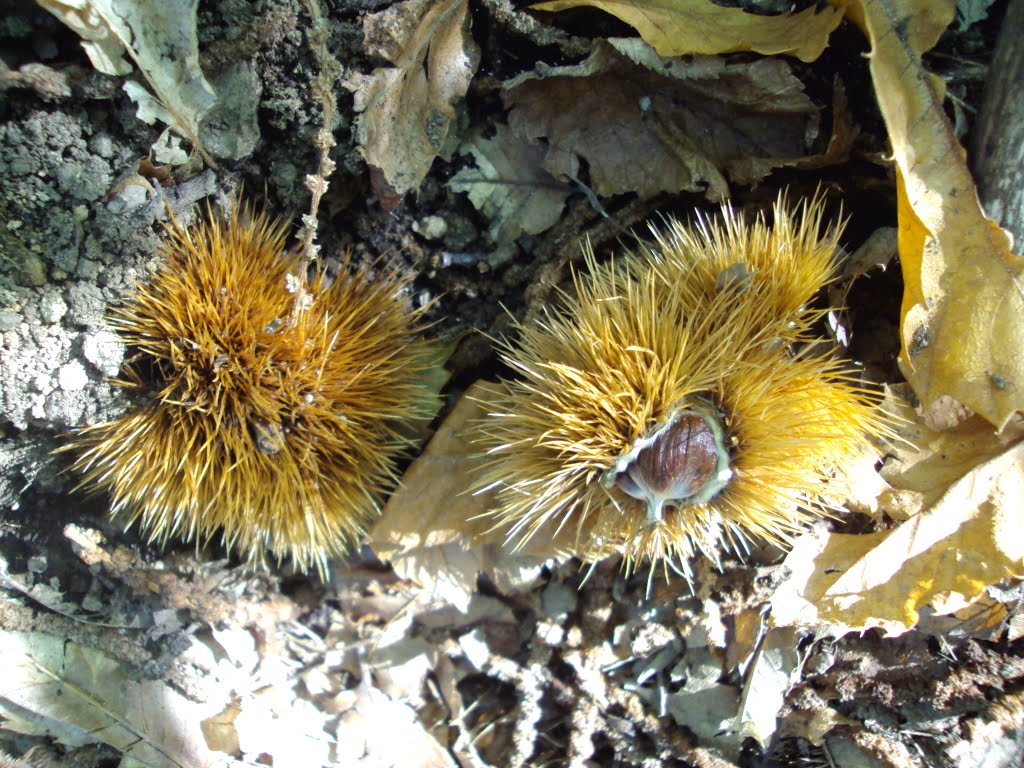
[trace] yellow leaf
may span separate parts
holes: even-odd
[[[906,377],[925,406],[948,394],[1001,430],[1018,410],[1024,411],[1024,327],[1024,260],[1012,252],[1012,237],[984,215],[960,145],[942,108],[942,87],[923,67],[920,54],[932,46],[953,17],[956,2],[945,0],[853,0],[848,13],[862,27],[872,44],[870,70],[879,104],[891,140],[897,171],[899,246],[905,285],[903,306],[901,366]]]
[[[974,468],[953,484],[935,505],[892,530],[863,535],[830,534],[802,536],[784,562],[794,573],[773,596],[773,621],[778,625],[816,626],[824,623],[852,631],[880,626],[891,634],[900,634],[916,624],[921,607],[929,604],[940,614],[956,612],[980,597],[984,588],[1006,577],[1024,575],[1024,445],[1020,443]]]
[[[1001,442],[988,422],[973,413],[954,425],[944,421],[932,423],[932,413],[917,414],[905,394],[906,384],[888,389],[884,409],[899,420],[901,441],[895,442],[889,447],[885,461],[878,474],[884,486],[876,499],[888,516],[897,520],[905,520],[934,505],[953,484],[977,466],[1006,451],[1007,443]]]
[[[744,51],[752,51],[767,55],[787,54],[808,62],[815,60],[825,48],[830,34],[843,19],[843,7],[826,8],[819,12],[812,7],[798,13],[769,16],[750,14],[736,8],[720,7],[706,0],[552,0],[530,6],[534,10],[557,11],[584,6],[592,6],[611,14],[635,28],[642,38],[662,56],[675,56],[691,54],[715,54]]]

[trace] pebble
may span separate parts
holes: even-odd
[[[61,389],[66,392],[77,391],[83,390],[88,385],[88,376],[82,364],[76,360],[67,363],[60,368],[58,375],[58,379]]]
[[[22,323],[22,317],[19,313],[7,310],[0,310],[0,332],[10,331],[15,329]]]
[[[447,222],[441,216],[433,215],[425,217],[419,221],[413,223],[412,227],[413,231],[420,235],[425,239],[431,241],[440,240],[447,233],[448,227]]]

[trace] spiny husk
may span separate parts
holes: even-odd
[[[743,548],[750,537],[783,543],[817,514],[834,506],[827,494],[829,479],[891,429],[848,362],[807,352],[818,345],[811,328],[822,312],[807,306],[834,274],[837,230],[820,237],[821,207],[816,202],[791,215],[780,200],[772,228],[761,219],[748,226],[727,209],[719,219],[690,228],[669,220],[650,246],[602,267],[587,253],[588,277],[575,277],[575,292],[533,326],[517,326],[519,340],[505,345],[504,358],[522,377],[504,384],[505,392],[488,404],[491,413],[482,426],[486,458],[479,487],[496,493],[495,520],[518,546],[541,534],[565,542],[563,552],[589,560],[621,552],[629,568],[642,559],[669,559],[682,565],[698,551],[717,561],[723,548]],[[724,413],[733,476],[724,489],[707,503],[671,508],[661,521],[648,522],[646,504],[600,482],[603,473],[639,440],[697,397],[712,401]],[[742,280],[722,286],[719,275],[742,262]]]
[[[73,467],[84,474],[82,486],[111,493],[113,513],[131,523],[137,521],[150,538],[161,541],[178,536],[202,544],[220,531],[227,546],[253,564],[263,564],[267,551],[304,571],[314,566],[322,571],[329,557],[345,552],[360,538],[383,493],[395,484],[395,459],[406,445],[401,426],[419,413],[425,401],[421,375],[427,364],[427,347],[420,337],[422,310],[410,310],[400,296],[408,279],[389,269],[375,275],[346,263],[333,284],[317,274],[306,287],[308,301],[293,318],[295,275],[305,266],[296,252],[283,255],[288,227],[239,205],[226,221],[207,210],[207,218],[188,230],[172,222],[163,248],[164,264],[111,316],[111,325],[137,354],[123,370],[120,384],[148,395],[148,402],[124,417],[74,433],[69,447],[80,452]]]

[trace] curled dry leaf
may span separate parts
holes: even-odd
[[[1024,260],[1011,252],[1011,237],[983,215],[963,153],[942,110],[942,84],[922,68],[921,53],[933,46],[952,18],[955,3],[912,0],[855,0],[847,11],[872,41],[871,74],[892,144],[897,173],[899,229],[897,237],[905,284],[902,325],[902,368],[923,406],[917,411],[890,399],[887,407],[903,418],[904,445],[894,445],[879,476],[886,482],[877,497],[877,509],[902,522],[896,529],[865,535],[809,535],[799,540],[786,561],[793,575],[775,594],[773,619],[777,625],[831,625],[841,630],[880,627],[895,635],[917,624],[920,616],[967,616],[966,607],[985,599],[985,588],[1005,578],[1024,574],[1024,549],[1019,545],[1024,527],[1024,442],[1008,446],[1014,420],[1024,407],[1024,356],[1018,340],[1024,335]],[[1002,430],[1004,442],[996,438],[992,425]],[[986,617],[1003,613],[984,609]]]
[[[986,587],[1004,578],[1024,576],[1024,511],[1020,505],[1024,494],[1024,443],[1020,443],[979,464],[953,483],[934,505],[892,530],[862,535],[810,533],[798,539],[784,564],[793,574],[773,595],[773,621],[778,626],[804,626],[833,625],[841,632],[878,627],[897,635],[916,625],[920,609],[929,604],[938,615],[958,611],[978,598]]]
[[[706,190],[709,199],[720,200],[728,196],[728,182],[751,184],[763,178],[775,167],[804,164],[814,153],[812,148],[819,133],[819,108],[809,99],[787,63],[777,58],[738,63],[713,57],[665,60],[639,39],[598,40],[591,56],[579,65],[541,68],[505,83],[503,100],[511,110],[509,120],[512,131],[530,140],[547,139],[548,149],[543,165],[557,179],[576,179],[582,159],[588,163],[593,191],[604,196],[634,191],[644,198],[663,192]],[[843,153],[833,146],[825,156],[838,158]]]
[[[734,7],[722,7],[706,0],[553,0],[532,5],[534,10],[557,11],[583,6],[592,6],[608,12],[636,29],[643,39],[662,56],[674,56],[690,54],[715,54],[744,51],[752,51],[767,55],[788,54],[805,61],[815,61],[827,45],[829,36],[843,19],[842,8],[829,7],[819,10],[812,6],[798,13],[769,16],[751,14]]]
[[[200,120],[217,102],[215,92],[200,69],[196,20],[197,0],[138,0],[116,4],[113,0],[36,0],[41,6],[55,15],[82,38],[82,44],[94,67],[105,74],[122,75],[131,73],[131,66],[123,57],[128,56],[138,67],[152,90],[152,94],[129,80],[124,89],[138,105],[139,118],[150,124],[159,120],[184,137],[209,161],[199,135]]]
[[[791,687],[799,680],[801,663],[797,648],[801,639],[798,632],[791,628],[773,628],[768,631],[746,671],[746,677],[734,726],[743,737],[753,737],[765,748],[776,733],[778,714]]]
[[[918,415],[905,399],[892,396],[901,388],[893,388],[887,395],[884,408],[902,419],[901,436],[906,442],[894,443],[878,475],[885,486],[878,497],[879,504],[891,518],[905,520],[931,507],[958,480],[980,464],[1003,453],[1007,446],[999,441],[988,422],[979,416],[972,415],[955,425],[928,425],[924,417]]]
[[[370,166],[380,171],[394,193],[400,195],[417,187],[426,175],[434,159],[444,152],[456,114],[455,106],[465,95],[479,62],[480,53],[470,34],[470,18],[467,0],[406,0],[376,14],[367,15],[364,27],[365,47],[370,55],[383,58],[395,65],[376,69],[371,75],[353,74],[345,85],[355,92],[355,110],[361,113],[357,126],[357,136],[362,153]]]
[[[922,66],[921,53],[932,47],[953,18],[956,3],[952,0],[854,0],[847,13],[862,27],[871,42],[870,73],[892,145],[897,171],[899,247],[905,286],[902,313],[902,351],[900,361],[905,376],[926,407],[944,395],[952,396],[1001,430],[1018,411],[1024,411],[1024,305],[1024,259],[1012,250],[1011,237],[983,213],[964,153],[943,110],[943,86]]]
[[[120,18],[114,14],[110,2],[91,2],[79,3],[72,0],[37,0],[38,4],[57,17],[81,38],[81,45],[93,66],[100,72],[110,75],[124,75],[131,72],[131,64],[124,58],[126,50],[122,41],[130,38],[130,31],[124,28]]]
[[[495,528],[493,521],[480,518],[492,505],[491,494],[470,492],[480,448],[472,443],[477,421],[484,415],[483,394],[491,384],[478,382],[467,390],[421,454],[405,473],[400,487],[389,499],[380,518],[369,533],[368,542],[381,559],[390,561],[398,575],[423,586],[427,591],[466,612],[475,589],[478,574],[485,573],[503,591],[533,581],[554,545],[548,540],[546,555],[534,556],[529,552],[511,552],[504,545],[507,532]]]

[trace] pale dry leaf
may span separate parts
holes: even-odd
[[[796,629],[788,628],[772,628],[767,633],[746,673],[745,683],[734,725],[741,736],[754,738],[765,748],[776,732],[778,712],[782,709],[786,694],[799,677],[800,658],[797,649],[800,639]]]
[[[241,700],[238,713],[232,718],[241,753],[249,758],[249,762],[256,763],[262,755],[272,755],[274,768],[311,768],[334,765],[331,755],[332,739],[326,730],[332,718],[313,702],[303,698],[293,687],[277,685],[259,690]]]
[[[83,49],[97,71],[110,75],[124,75],[131,72],[132,66],[125,58],[126,50],[122,40],[130,37],[130,32],[120,27],[120,20],[112,11],[110,2],[76,2],[72,0],[37,0],[38,4],[57,17],[81,38]]]
[[[47,633],[2,631],[0,635],[0,655],[4,660],[4,676],[0,696],[0,707],[7,729],[46,735],[79,732],[86,743],[105,743],[141,764],[155,768],[179,768],[216,765],[228,757],[208,749],[199,723],[221,707],[193,703],[159,680],[136,680],[136,671],[97,650]]]
[[[706,0],[553,0],[532,5],[533,10],[557,11],[583,6],[592,6],[611,14],[635,28],[642,38],[662,56],[675,56],[693,54],[717,54],[744,51],[752,51],[767,55],[788,54],[805,61],[815,61],[827,45],[829,36],[843,19],[842,8],[824,8],[819,10],[813,6],[798,13],[769,16],[751,14],[734,7],[722,7]]]
[[[905,285],[902,313],[901,368],[925,407],[945,394],[956,399],[1001,430],[1024,406],[1024,265],[1024,259],[1013,251],[1011,236],[985,216],[962,149],[943,110],[943,85],[922,66],[921,54],[933,46],[953,18],[955,0],[853,0],[847,13],[860,24],[872,45],[869,66],[879,105],[888,131],[897,170],[899,249]]]
[[[407,705],[393,700],[371,684],[369,670],[364,666],[361,681],[351,708],[341,714],[336,729],[336,764],[356,768],[390,768],[397,765],[406,768],[456,768],[450,755],[420,724],[413,709]]]
[[[805,739],[816,746],[821,747],[825,742],[825,736],[838,725],[859,726],[858,722],[842,715],[830,706],[822,706],[818,708],[808,710],[800,709],[790,709],[783,717],[778,719],[778,729],[780,737],[795,737]]]
[[[513,589],[533,580],[548,557],[508,551],[504,544],[507,533],[482,516],[492,507],[493,499],[489,493],[472,493],[472,488],[480,460],[472,440],[478,422],[486,413],[482,403],[491,384],[478,382],[467,390],[437,431],[422,453],[407,470],[398,489],[389,498],[379,519],[368,534],[368,542],[380,558],[391,563],[397,574],[422,586],[425,590],[465,611],[476,588],[477,575],[484,573],[501,589]]]
[[[436,646],[421,637],[410,637],[406,632],[401,638],[386,644],[384,639],[376,648],[371,656],[370,661],[375,671],[376,682],[379,690],[394,700],[402,700],[415,701],[421,696],[424,683],[435,667],[439,653]]]
[[[832,626],[844,631],[881,627],[890,634],[899,634],[916,625],[921,607],[928,605],[938,614],[957,612],[977,600],[986,587],[1006,578],[1024,576],[1024,442],[974,467],[950,486],[934,505],[891,530],[861,535],[812,533],[798,538],[784,564],[792,574],[774,594],[772,619],[777,626]]]
[[[888,388],[884,405],[886,411],[901,419],[900,436],[904,439],[891,445],[879,475],[887,486],[878,496],[878,505],[895,519],[906,519],[933,505],[955,482],[980,464],[997,456],[1006,450],[1006,445],[1000,442],[989,423],[979,416],[972,415],[953,426],[945,425],[941,430],[927,424],[904,397],[899,396],[901,388]]]
[[[377,169],[398,196],[419,186],[435,158],[444,153],[456,116],[456,105],[465,96],[480,59],[480,53],[470,34],[471,21],[467,0],[404,0],[377,14],[369,14],[364,22],[365,46],[370,55],[383,57],[394,65],[376,69],[371,75],[353,74],[345,84],[354,92],[354,106],[359,115],[356,131],[360,149],[368,164]]]
[[[36,0],[83,38],[83,46],[95,67],[106,74],[125,75],[132,70],[123,57],[127,55],[138,68],[153,91],[152,95],[132,82],[125,83],[126,92],[139,105],[139,118],[150,124],[159,119],[185,138],[205,157],[205,150],[199,136],[199,122],[217,101],[214,91],[200,68],[196,24],[197,0],[48,0]]]
[[[1005,603],[986,590],[978,599],[969,605],[953,612],[941,615],[943,605],[922,607],[916,629],[917,631],[951,640],[970,637],[992,642],[996,642],[1006,627],[1009,611]]]
[[[705,190],[709,199],[720,200],[728,196],[728,182],[751,184],[763,178],[772,168],[800,163],[813,155],[812,147],[819,131],[819,110],[803,91],[802,85],[783,60],[770,59],[742,62],[710,57],[665,60],[639,39],[598,40],[590,57],[576,66],[542,67],[504,83],[503,101],[511,110],[508,122],[515,133],[529,140],[547,139],[548,149],[543,166],[558,179],[577,179],[582,159],[588,163],[592,188],[601,196],[634,192],[645,198],[664,192]]]
[[[226,661],[235,667],[243,674],[252,674],[260,662],[259,655],[256,646],[256,639],[248,629],[236,626],[230,626],[222,629],[212,628],[211,635],[227,656]]]
[[[571,188],[557,181],[542,167],[545,151],[541,146],[513,135],[505,125],[497,125],[494,137],[485,138],[479,130],[472,131],[459,148],[459,154],[472,156],[476,166],[460,170],[447,184],[453,191],[466,193],[473,205],[485,215],[490,222],[489,235],[492,241],[499,244],[512,241],[524,234],[540,234],[558,221]]]
[[[718,748],[731,751],[739,746],[739,740],[732,737],[729,731],[733,724],[738,705],[739,694],[735,687],[717,683],[700,691],[690,692],[685,690],[667,694],[666,701],[668,713],[678,725],[688,728],[702,739],[713,740]]]

